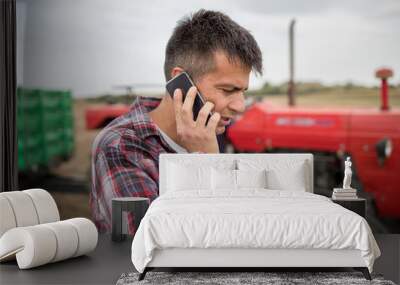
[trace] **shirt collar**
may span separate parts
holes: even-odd
[[[135,101],[131,106],[131,110],[129,114],[132,124],[137,136],[144,140],[145,139],[150,136],[158,136],[162,144],[172,152],[176,152],[176,150],[166,142],[164,138],[160,132],[159,133],[159,128],[150,117],[148,113],[157,107],[160,103],[161,99],[157,98],[143,97],[138,96]]]
[[[144,139],[149,136],[155,135],[159,136],[158,128],[156,124],[153,122],[148,113],[157,107],[160,103],[162,99],[155,98],[141,97],[139,95],[131,106],[130,117],[131,117],[131,121],[135,130],[137,135],[141,138]]]

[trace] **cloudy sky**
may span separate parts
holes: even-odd
[[[18,82],[26,87],[71,88],[76,96],[91,96],[117,91],[114,86],[130,84],[152,84],[164,86],[163,67],[165,46],[177,21],[183,16],[202,8],[222,11],[250,31],[258,42],[264,56],[264,76],[251,78],[251,88],[257,88],[264,82],[281,83],[288,79],[288,27],[291,19],[296,17],[296,79],[303,81],[320,81],[327,84],[351,82],[368,85],[375,85],[379,82],[373,77],[376,67],[388,66],[394,69],[395,75],[392,81],[398,83],[400,78],[400,0],[338,0],[334,1],[314,0],[281,0],[277,1],[235,0],[204,1],[188,0],[184,1],[80,0],[17,0],[18,36]]]

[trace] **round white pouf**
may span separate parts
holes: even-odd
[[[56,237],[52,230],[46,227],[39,225],[34,226],[13,228],[5,233],[0,240],[0,260],[9,258],[11,256],[16,254],[17,263],[20,269],[26,269],[42,265],[51,262],[56,254],[57,244]]]
[[[20,269],[26,269],[46,264],[47,263],[55,262],[85,254],[95,249],[98,239],[98,234],[97,229],[91,221],[85,218],[75,218],[73,219],[26,227],[19,227],[8,230],[0,239],[0,261],[10,260],[16,257],[18,265]]]
[[[88,219],[84,218],[72,218],[74,219],[64,220],[74,226],[77,231],[79,240],[78,243],[78,248],[74,256],[74,257],[85,254],[95,249],[97,245],[98,239],[98,232],[96,227],[93,222]]]
[[[28,194],[32,200],[36,209],[39,221],[39,224],[49,223],[61,220],[60,219],[59,212],[56,204],[53,198],[50,193],[42,189],[28,189],[21,192]]]
[[[15,214],[16,226],[19,227],[30,226],[35,225],[39,223],[37,212],[32,200],[29,195],[21,191],[11,191],[9,192],[5,192],[1,193],[2,196],[8,199],[13,210],[14,216]]]
[[[11,229],[16,227],[16,221],[13,210],[7,198],[1,195],[3,193],[0,193],[0,238],[6,232],[10,229]]]
[[[65,221],[60,221],[62,222],[57,222],[40,225],[46,227],[52,230],[56,236],[57,246],[56,254],[55,255],[51,262],[55,262],[73,257],[78,247],[78,233],[71,224]]]

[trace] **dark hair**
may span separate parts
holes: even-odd
[[[167,80],[171,79],[171,72],[174,67],[179,66],[187,72],[194,78],[200,77],[214,68],[214,52],[219,51],[223,51],[230,62],[236,62],[248,68],[250,68],[258,74],[262,74],[262,55],[257,43],[249,31],[239,25],[226,15],[220,12],[212,11],[202,9],[191,15],[187,16],[180,20],[174,30],[172,35],[167,44],[165,57],[164,70],[165,76]]]

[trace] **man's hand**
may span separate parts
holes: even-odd
[[[182,104],[182,92],[180,89],[176,89],[173,96],[177,131],[177,136],[180,144],[190,152],[219,153],[219,149],[216,134],[216,129],[220,118],[220,114],[216,112],[213,114],[206,125],[206,121],[209,114],[214,107],[213,103],[207,101],[201,109],[195,122],[193,119],[193,113],[192,109],[197,91],[197,87],[191,87],[186,95],[184,102]]]

